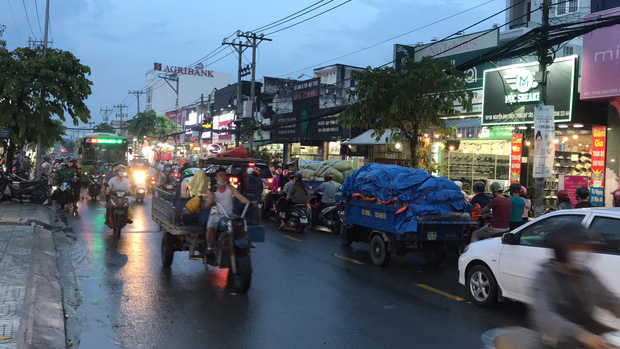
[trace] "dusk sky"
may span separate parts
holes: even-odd
[[[145,84],[145,71],[152,68],[153,62],[162,62],[168,65],[187,66],[221,46],[222,39],[239,30],[252,30],[290,15],[317,2],[313,0],[222,1],[218,0],[203,1],[191,0],[172,1],[114,0],[77,0],[65,1],[51,0],[50,18],[53,47],[73,52],[81,61],[92,68],[93,93],[87,101],[95,124],[103,120],[99,109],[123,102],[131,107],[130,117],[135,111],[135,97],[128,95],[128,90],[142,89]],[[340,7],[293,27],[271,35],[273,42],[263,42],[260,46],[257,77],[269,76],[298,78],[302,73],[312,76],[312,68],[337,63],[359,66],[376,66],[392,61],[393,43],[412,44],[429,41],[433,37],[443,38],[503,9],[507,3],[503,0],[349,0],[324,0],[325,5],[312,13],[263,32],[267,34],[344,3]],[[45,7],[44,0],[0,0],[0,23],[6,26],[2,40],[6,40],[10,49],[26,45],[29,36],[41,41]],[[207,69],[236,75],[236,58],[233,54],[213,64],[208,64],[230,53],[228,48],[207,61]],[[468,31],[468,33],[490,28],[494,23],[505,24],[505,17],[503,13]],[[343,58],[334,59],[410,31],[414,32]],[[420,30],[414,30],[474,7],[475,9]],[[35,1],[38,7],[40,23],[37,17]],[[252,56],[246,52],[247,63]]]

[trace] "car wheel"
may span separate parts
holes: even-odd
[[[498,299],[498,291],[496,279],[490,269],[482,265],[475,265],[468,274],[467,281],[468,289],[473,302],[477,305],[485,307],[489,307],[497,303]]]
[[[391,253],[388,249],[387,243],[381,235],[375,235],[371,240],[370,245],[371,249],[370,254],[371,259],[373,263],[378,266],[385,266],[390,262]]]

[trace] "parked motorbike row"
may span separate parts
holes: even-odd
[[[313,222],[313,215],[318,214],[317,222],[319,226],[326,227],[332,234],[338,234],[340,230],[341,219],[338,213],[338,204],[328,206],[324,208],[319,213],[317,210],[322,198],[322,193],[318,192],[312,195],[306,204],[302,204],[292,205],[287,213],[285,220],[285,229],[294,231],[296,233],[303,233],[305,229]],[[279,205],[280,200],[286,200],[286,197],[277,197],[272,204],[267,204],[263,205],[263,210],[262,215],[263,219],[268,219],[272,217],[279,217],[281,213],[278,208],[285,205]],[[268,195],[274,195],[273,193]]]

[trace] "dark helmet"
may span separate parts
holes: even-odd
[[[324,181],[331,181],[333,179],[332,175],[328,173],[328,175],[327,173],[324,177]]]
[[[289,171],[287,176],[288,176],[289,179],[291,179],[295,178],[295,174],[296,176],[295,172],[291,171]]]
[[[546,239],[548,246],[554,250],[556,259],[560,262],[567,262],[567,251],[570,246],[581,245],[588,245],[597,246],[601,244],[595,240],[591,239],[586,229],[580,224],[560,224],[547,234]]]
[[[580,199],[586,199],[588,198],[590,194],[588,189],[585,187],[580,187],[576,189],[576,196]]]
[[[512,183],[511,185],[510,183],[509,189],[510,193],[516,193],[520,192],[521,188],[521,185],[518,183]]]
[[[559,190],[556,194],[557,199],[561,201],[565,200],[569,200],[569,195],[567,191],[565,190]]]
[[[613,206],[616,207],[620,207],[620,189],[616,189],[611,193],[613,197]]]
[[[257,176],[260,175],[261,171],[259,167],[254,167],[252,170],[252,174]]]
[[[477,193],[482,193],[484,192],[486,187],[485,187],[484,183],[480,182],[476,182],[474,185],[474,191]]]
[[[302,177],[301,173],[296,173],[294,176],[295,179],[300,180],[302,179]]]

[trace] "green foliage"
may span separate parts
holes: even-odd
[[[401,139],[408,142],[411,150],[413,167],[421,166],[429,171],[434,169],[426,146],[419,149],[418,145],[424,132],[443,132],[445,125],[440,116],[459,115],[454,109],[455,102],[464,106],[466,110],[471,111],[472,92],[463,90],[465,74],[457,70],[451,62],[446,60],[435,62],[428,56],[418,62],[408,59],[404,62],[402,70],[398,71],[392,67],[368,68],[363,71],[353,73],[352,79],[356,81],[355,89],[346,90],[350,100],[357,100],[340,115],[340,119],[347,127],[358,127],[364,129],[375,129],[374,135],[378,140],[388,131],[392,139]]]
[[[150,110],[148,111],[140,112],[127,122],[127,129],[134,137],[141,138],[145,136],[149,137],[166,138],[169,134],[173,133],[173,127],[169,119],[164,116],[158,116],[154,110]]]
[[[93,128],[93,132],[106,133],[110,133],[114,134],[116,133],[114,127],[106,123],[100,123]]]

